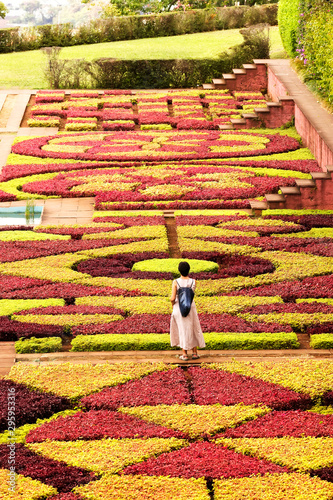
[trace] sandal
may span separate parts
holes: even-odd
[[[180,354],[179,359],[183,361],[188,361],[189,358],[187,356],[181,355]]]
[[[192,360],[196,360],[200,358],[201,357],[197,354],[193,354],[192,356]]]

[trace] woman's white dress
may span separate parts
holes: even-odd
[[[196,347],[205,348],[205,343],[196,308],[194,301],[192,303],[190,312],[187,317],[183,317],[180,311],[177,293],[175,303],[174,303],[170,326],[170,336],[171,346],[178,346],[185,350],[190,350]],[[195,280],[191,278],[187,279],[180,278],[172,283],[178,280],[177,287],[177,291],[178,292],[178,282],[181,287],[189,286],[195,291]]]

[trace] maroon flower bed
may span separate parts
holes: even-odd
[[[224,447],[215,445],[207,442],[194,443],[187,447],[170,453],[164,453],[156,458],[151,458],[144,462],[127,467],[123,471],[124,474],[139,474],[153,476],[165,476],[191,478],[192,477],[198,478],[203,476],[210,479],[221,478],[226,478],[247,477],[258,474],[289,472],[287,468],[275,465],[267,461],[242,455],[235,452]]]
[[[260,305],[246,309],[242,312],[249,312],[252,314],[266,314],[274,312],[277,313],[304,313],[308,314],[317,313],[333,314],[333,306],[323,303],[316,302],[312,303],[308,303],[304,302],[305,303],[293,304],[295,303],[283,304],[280,303],[276,304],[270,304]]]
[[[139,226],[145,225],[149,226],[156,225],[165,225],[165,220],[163,216],[153,216],[145,217],[141,216],[121,217],[117,216],[113,217],[102,217],[94,216],[94,222],[113,222],[118,224],[122,224],[126,227]]]
[[[2,202],[9,201],[14,201],[16,200],[16,196],[9,193],[5,192],[4,191],[0,190],[0,199]]]
[[[0,298],[28,299],[39,298],[37,299],[46,298],[63,298],[70,301],[69,303],[74,303],[75,297],[94,296],[94,295],[103,296],[138,296],[145,295],[139,290],[135,290],[131,291],[108,287],[87,286],[68,283],[55,283],[53,284],[47,284],[39,286],[29,287],[25,289],[19,289],[12,292],[0,292]]]
[[[333,467],[326,467],[324,468],[310,471],[310,476],[317,476],[324,481],[333,482]]]
[[[17,321],[12,320],[6,316],[0,316],[0,341],[15,341],[21,338],[29,338],[34,337],[38,338],[49,337],[58,336],[56,337],[62,336],[64,331],[62,326],[52,325],[45,325],[30,323],[24,323]],[[20,290],[17,297],[22,298]],[[42,290],[39,286],[37,290]],[[41,293],[38,297],[41,298]]]
[[[306,330],[306,332],[308,335],[312,335],[326,333],[333,333],[333,323],[331,322],[327,322],[329,323],[318,324],[309,326]]]
[[[284,301],[294,301],[298,298],[306,298],[310,297],[317,298],[333,298],[333,275],[328,275],[326,276],[310,277],[300,281],[285,282],[269,285],[264,285],[250,289],[246,288],[241,290],[235,290],[232,295],[263,296],[281,296]]]
[[[199,314],[201,326],[204,332],[264,332],[268,333],[285,332],[292,332],[290,325],[282,325],[277,323],[251,322],[246,321],[233,315],[224,313],[225,314]]]
[[[8,430],[8,407],[9,401],[13,402],[13,399],[9,400],[9,396],[15,395],[15,426],[18,427],[27,423],[34,423],[39,418],[48,418],[54,413],[70,408],[70,403],[66,398],[52,395],[53,394],[42,393],[38,391],[30,391],[25,385],[2,379],[0,382],[0,431]]]
[[[321,415],[299,410],[293,411],[274,411],[255,420],[245,423],[234,429],[230,428],[220,435],[214,437],[247,438],[277,437],[290,436],[297,437],[308,436],[319,437],[326,436],[333,437],[333,415]]]
[[[328,392],[324,395],[323,400],[325,405],[333,405],[333,391],[330,391]]]
[[[187,437],[181,432],[172,430],[162,426],[147,422],[133,416],[111,411],[103,410],[98,411],[80,412],[72,416],[60,417],[37,428],[30,431],[26,439],[26,443],[41,442],[46,440],[73,441],[78,439],[91,440],[103,439],[107,437],[112,439],[131,438],[139,438],[143,437],[150,438],[155,437],[166,438],[175,437],[182,438]]]
[[[48,500],[84,500],[83,497],[81,497],[73,493],[62,493],[64,494],[59,494],[55,496],[49,497]]]
[[[130,243],[134,241],[140,241],[145,240],[144,238],[140,239],[123,239],[79,240],[53,240],[29,241],[28,246],[26,241],[0,241],[0,262],[14,262],[19,260],[30,259],[58,254],[76,252],[82,250],[86,250]]]
[[[134,264],[143,260],[168,258],[168,254],[163,252],[145,252],[147,253],[129,254],[118,256],[117,255],[104,258],[100,258],[92,259],[79,263],[77,267],[78,272],[89,274],[94,277],[99,276],[126,277],[141,279],[163,279],[172,280],[174,276],[170,273],[131,272],[131,270]]]
[[[108,324],[90,325],[80,325],[72,328],[71,332],[74,337],[78,335],[104,334],[108,333],[121,334],[146,333],[168,333],[170,326],[170,316],[165,314],[136,314],[132,316],[127,317],[120,321],[114,322]]]
[[[156,372],[139,380],[133,380],[116,387],[105,388],[101,392],[87,396],[81,399],[80,404],[89,410],[114,410],[121,406],[157,405],[160,404],[185,404],[190,403],[190,397],[185,376],[180,368],[176,368],[165,372]]]
[[[168,333],[170,328],[170,319],[169,315],[163,314],[138,314],[126,318],[120,321],[105,324],[93,325],[80,325],[72,328],[71,332],[73,336],[82,335],[104,334],[108,333],[117,334],[150,333]],[[269,332],[273,333],[278,332],[292,332],[291,326],[272,323],[247,322],[244,320],[228,314],[199,314],[200,323],[204,332]]]
[[[1,298],[3,293],[10,292],[14,290],[18,290],[25,289],[51,283],[51,281],[31,278],[27,278],[12,276],[8,276],[2,275],[4,276],[0,276],[0,296]]]
[[[282,215],[277,217],[271,216],[264,216],[263,219],[275,219],[287,221],[292,222],[303,225],[307,229],[305,230],[309,230],[312,228],[329,227],[333,227],[333,215],[324,214],[305,215],[289,216]]]
[[[195,404],[206,405],[212,404],[233,405],[242,402],[246,405],[254,404],[258,405],[263,404],[275,409],[287,410],[292,409],[307,408],[311,402],[311,398],[307,395],[297,393],[289,389],[284,388],[276,384],[266,382],[262,380],[223,371],[192,367],[190,367],[189,372],[192,377],[193,396]]]
[[[35,308],[32,308],[28,310],[22,310],[14,314],[23,316],[32,314],[41,315],[49,315],[72,314],[86,315],[99,314],[103,314],[120,315],[124,314],[124,311],[114,308],[107,306],[90,306],[70,305],[65,306],[51,306]]]
[[[259,274],[270,273],[274,272],[275,268],[273,264],[270,261],[256,257],[251,257],[239,255],[233,255],[221,254],[217,252],[183,252],[182,257],[189,259],[210,260],[219,264],[219,271],[215,273],[202,272],[193,274],[194,277],[198,279],[220,279],[239,275],[246,276],[255,276]]]
[[[124,136],[125,132],[115,132],[110,134],[102,144],[99,144],[92,150],[85,152],[68,153],[52,151],[46,151],[42,149],[49,141],[52,136],[34,138],[19,142],[12,146],[12,152],[17,154],[33,156],[44,158],[67,159],[88,160],[104,161],[105,157],[99,154],[101,146],[107,145],[108,141],[120,140],[125,139],[132,140],[133,144],[144,137],[146,141],[153,140],[149,136],[140,134],[140,132],[133,132],[130,137],[128,135]],[[177,147],[173,148],[174,154],[168,159],[173,161],[201,158],[228,157],[233,157],[236,152],[214,152],[209,148],[214,145],[221,145],[219,138],[221,133],[217,131],[207,131],[207,136],[205,139],[205,144],[201,144],[195,147],[196,150],[183,155],[177,155]],[[255,150],[255,144],[253,150],[245,151],[238,151],[236,156],[249,156],[269,154],[291,151],[299,148],[298,141],[290,137],[277,135],[270,135],[270,141],[264,149]],[[121,160],[124,156],[118,155],[114,150],[112,160]],[[148,154],[140,159],[143,161],[152,161],[152,156]],[[155,161],[163,161],[164,157],[157,154],[153,159]],[[77,117],[82,111],[79,109],[75,111]],[[73,140],[75,144],[75,137],[83,134],[73,134]],[[126,151],[129,149],[124,146],[120,151]],[[87,111],[91,113],[102,113],[98,111]],[[174,132],[170,132],[170,137],[173,137]],[[67,133],[66,139],[70,137]],[[134,146],[129,150],[133,151]],[[236,140],[236,145],[240,144]],[[90,116],[98,116],[94,114]],[[94,145],[90,142],[89,145]],[[79,143],[83,145],[86,143]]]
[[[180,215],[176,217],[176,222],[177,226],[201,225],[214,226],[220,223],[238,220],[242,219],[246,220],[249,218],[245,216],[206,216],[202,215],[194,216]]]
[[[76,486],[86,484],[96,478],[95,474],[87,471],[81,468],[70,466],[63,462],[56,461],[31,451],[21,444],[15,444],[15,473],[38,480],[57,489],[60,492],[70,492]],[[9,447],[6,445],[0,445],[0,468],[8,468]]]

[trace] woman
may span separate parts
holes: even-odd
[[[189,277],[190,265],[185,261],[179,263],[178,269],[181,275],[181,276],[178,280],[174,280],[172,286],[171,299],[170,299],[173,306],[173,311],[171,317],[170,332],[171,342],[171,346],[179,346],[182,350],[182,355],[178,358],[184,361],[189,360],[187,351],[192,349],[192,359],[199,359],[199,356],[197,352],[197,347],[204,348],[205,344],[195,304],[193,300],[188,316],[184,317],[181,314],[178,299],[178,291],[179,287],[190,287],[195,291],[195,280]]]

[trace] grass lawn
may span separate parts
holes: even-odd
[[[65,47],[62,52],[62,57],[70,59],[77,58],[83,58],[90,60],[102,57],[112,57],[120,59],[192,59],[217,58],[219,53],[226,49],[243,41],[243,37],[238,30],[217,31],[168,37],[132,40],[70,47]],[[48,88],[43,75],[43,67],[47,59],[39,49],[34,51],[0,54],[0,88]],[[285,57],[277,26],[270,30],[271,36],[271,58]]]

